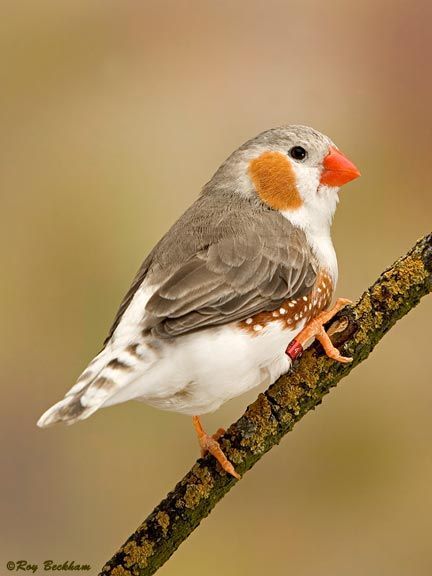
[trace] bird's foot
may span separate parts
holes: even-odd
[[[226,430],[223,428],[219,428],[211,437],[216,441],[217,441],[225,434]]]
[[[204,430],[201,422],[199,416],[193,416],[193,423],[198,439],[201,450],[201,455],[203,456],[208,452],[213,455],[225,471],[237,479],[242,478],[235,470],[231,463],[225,455],[220,446],[218,440],[225,432],[224,428],[219,428],[217,432],[212,436],[207,434]]]
[[[339,362],[344,363],[352,362],[353,358],[342,356],[337,348],[334,347],[328,335],[324,330],[323,325],[333,318],[339,310],[352,302],[344,298],[338,298],[332,309],[321,313],[309,322],[289,345],[286,351],[287,355],[293,360],[299,356],[303,351],[306,345],[311,339],[316,338],[322,345],[327,356]]]

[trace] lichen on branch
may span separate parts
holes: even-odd
[[[327,327],[327,331],[342,354],[354,357],[351,364],[336,363],[324,355],[318,343],[313,344],[295,364],[289,373],[281,377],[251,404],[240,419],[232,425],[220,440],[222,448],[239,473],[244,474],[269,450],[308,412],[320,404],[324,395],[367,357],[386,332],[402,317],[418,304],[421,298],[432,291],[432,233],[417,242],[415,246],[383,273],[370,288],[366,290],[357,303],[340,311]],[[159,569],[223,497],[238,481],[224,473],[212,455],[198,460],[186,475],[137,529],[101,571],[100,576],[149,576]]]

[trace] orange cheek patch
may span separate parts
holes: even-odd
[[[302,204],[301,198],[296,186],[296,176],[288,159],[283,153],[270,151],[264,153],[260,156],[249,163],[249,171],[251,178],[260,197],[267,205],[276,210],[290,210],[299,208]]]

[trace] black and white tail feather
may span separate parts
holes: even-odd
[[[109,344],[95,357],[78,379],[75,385],[66,393],[65,397],[46,411],[37,422],[38,427],[47,427],[62,422],[68,424],[72,424],[80,420],[86,419],[103,406],[115,403],[114,398],[118,392],[134,381],[142,372],[146,365],[142,360],[140,354],[140,349],[145,349],[145,344],[132,344],[124,348],[120,353]]]
[[[121,306],[122,316],[120,321],[116,320],[113,326],[101,352],[93,359],[79,377],[75,385],[66,393],[65,397],[50,408],[41,416],[37,423],[38,427],[47,427],[61,422],[71,424],[87,418],[100,408],[117,403],[116,399],[119,392],[123,391],[149,368],[156,356],[150,348],[151,344],[143,334],[141,323],[145,314],[144,309],[149,296],[148,292],[138,285],[132,297],[127,299],[126,306]]]

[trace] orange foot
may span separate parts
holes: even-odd
[[[334,347],[329,337],[322,326],[333,318],[337,312],[352,302],[349,299],[339,298],[332,309],[321,313],[309,322],[289,345],[286,351],[287,355],[293,360],[299,356],[303,351],[305,344],[313,338],[316,338],[322,345],[327,356],[337,361],[344,363],[352,362],[353,358],[342,356],[337,348]]]
[[[192,416],[193,424],[197,435],[201,450],[201,455],[203,456],[208,452],[213,455],[225,471],[237,479],[241,478],[225,455],[220,446],[218,440],[226,431],[221,427],[213,436],[208,435],[204,430],[201,422],[199,416]]]

